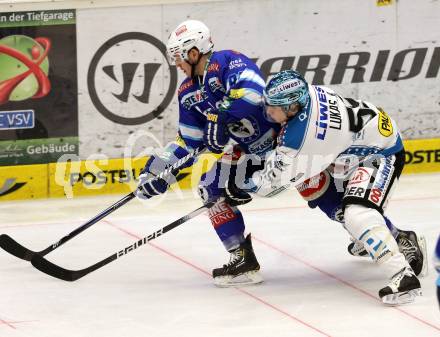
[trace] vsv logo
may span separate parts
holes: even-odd
[[[92,59],[88,70],[87,83],[91,100],[96,109],[106,118],[118,124],[135,125],[146,123],[158,117],[169,105],[175,93],[177,84],[177,72],[176,67],[170,65],[166,56],[166,47],[161,41],[148,34],[140,32],[127,32],[115,36],[105,42],[97,51]]]
[[[10,111],[0,112],[0,130],[21,129],[34,128],[34,110],[25,110],[23,111]]]

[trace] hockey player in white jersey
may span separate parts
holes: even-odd
[[[421,295],[420,282],[408,262],[400,251],[397,243],[387,226],[383,215],[393,187],[403,168],[404,162],[404,151],[400,134],[395,122],[381,109],[368,102],[343,98],[327,87],[309,85],[300,74],[292,70],[287,70],[279,73],[270,80],[264,92],[267,116],[283,126],[278,138],[278,145],[267,159],[263,170],[255,173],[247,184],[247,189],[262,196],[273,196],[292,184],[299,188],[308,179],[330,171],[336,178],[336,187],[342,196],[342,214],[345,227],[352,237],[361,243],[373,260],[388,267],[392,274],[389,284],[379,290],[379,296],[386,304],[399,304],[412,302],[416,296]]]

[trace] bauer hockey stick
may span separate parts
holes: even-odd
[[[66,281],[75,281],[98,269],[131,252],[144,245],[148,242],[156,238],[177,227],[200,214],[214,205],[219,200],[215,200],[207,203],[188,214],[178,219],[153,233],[137,241],[123,249],[100,261],[86,268],[79,270],[69,270],[59,266],[49,261],[42,256],[37,254],[33,256],[31,262],[33,266],[42,272],[56,278]]]
[[[23,246],[6,234],[0,235],[0,247],[12,255],[24,260],[29,261],[36,255],[44,256],[56,249],[93,225],[125,204],[134,198],[136,193],[132,192],[105,210],[84,224],[43,250],[38,252],[33,251]],[[150,180],[151,181],[157,179],[163,178],[170,175],[173,171],[178,169],[189,160],[205,150],[204,146],[197,148],[186,156],[181,158],[175,163]]]

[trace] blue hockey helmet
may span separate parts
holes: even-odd
[[[307,104],[310,99],[310,97],[307,83],[303,76],[294,70],[285,70],[276,74],[267,84],[264,93],[265,104],[272,106],[281,106],[288,107],[293,104],[299,104],[302,108]]]

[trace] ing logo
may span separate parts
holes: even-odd
[[[51,86],[47,76],[49,71],[49,61],[47,56],[51,48],[51,43],[49,39],[44,37],[38,37],[34,39],[30,37],[22,35],[11,35],[0,40],[0,105],[12,101],[22,101],[31,98],[38,98],[46,96],[50,92]]]
[[[113,37],[104,43],[97,51],[93,57],[89,67],[87,80],[90,97],[95,107],[103,116],[116,123],[127,125],[134,125],[146,123],[160,115],[170,103],[175,93],[177,85],[177,72],[176,67],[169,64],[166,55],[166,47],[162,42],[149,34],[138,32],[128,32]]]

